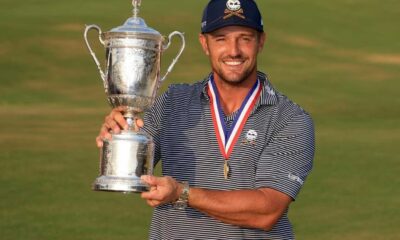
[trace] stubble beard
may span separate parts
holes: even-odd
[[[221,81],[230,85],[236,86],[240,85],[250,78],[254,71],[256,71],[256,66],[254,66],[254,67],[246,69],[241,73],[227,73],[223,70],[218,68],[214,68],[214,73],[217,74]]]

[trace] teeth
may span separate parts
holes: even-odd
[[[225,64],[232,66],[236,66],[242,64],[242,62],[234,61],[228,61],[230,62],[225,62]]]

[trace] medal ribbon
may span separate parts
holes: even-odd
[[[247,95],[243,102],[234,119],[232,126],[228,129],[225,123],[224,119],[224,115],[220,104],[219,95],[216,85],[212,77],[210,77],[208,88],[208,92],[210,99],[210,106],[213,123],[216,134],[217,139],[221,153],[226,160],[228,160],[231,153],[235,144],[236,143],[245,124],[261,93],[261,83],[257,78],[257,81]]]

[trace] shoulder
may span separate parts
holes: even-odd
[[[263,84],[263,88],[261,96],[261,104],[263,105],[272,106],[272,109],[277,117],[284,119],[290,118],[294,115],[308,114],[301,106],[294,102],[281,92],[274,87],[269,79],[268,74],[261,72],[257,72],[257,75]],[[271,108],[268,108],[270,112]]]
[[[281,93],[277,92],[276,94],[277,98],[277,101],[273,108],[274,128],[275,132],[283,131],[281,130],[290,126],[288,125],[295,126],[295,130],[300,131],[304,130],[313,132],[314,127],[313,120],[310,114],[299,105]]]
[[[183,83],[177,84],[171,84],[166,92],[167,95],[188,95],[188,96],[192,95],[197,92],[200,94],[202,90],[203,86],[202,82],[200,81],[192,84]]]
[[[283,118],[290,118],[291,116],[298,115],[309,115],[309,113],[300,106],[300,105],[293,101],[285,95],[279,92],[277,94],[277,101],[276,108],[279,109],[280,115]]]
[[[263,90],[261,96],[261,103],[265,106],[264,111],[272,115],[272,122],[275,128],[279,128],[280,126],[286,124],[295,118],[302,118],[308,122],[312,122],[312,119],[309,113],[306,111],[299,105],[290,99],[285,95],[281,92],[276,89],[271,83],[269,79],[268,75],[262,72],[257,72],[259,78],[263,83]]]
[[[168,104],[176,105],[177,104],[181,105],[184,104],[188,104],[195,100],[200,99],[203,89],[203,85],[201,81],[191,84],[185,84],[187,83],[179,84],[171,84],[168,88],[160,97],[161,98]]]
[[[169,85],[167,90],[159,95],[155,100],[153,108],[157,109],[162,108],[162,109],[169,108],[175,108],[180,106],[183,107],[193,102],[194,100],[199,99],[203,90],[203,82],[200,81],[192,84],[181,83],[183,84],[173,84]]]

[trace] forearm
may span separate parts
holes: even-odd
[[[188,205],[223,222],[243,227],[270,230],[281,217],[288,207],[292,199],[287,195],[271,188],[265,188],[250,190],[239,190],[221,191],[196,188],[190,188],[189,192]],[[154,207],[173,202],[177,200],[183,191],[183,185],[179,183],[173,178],[168,176],[164,177],[147,176],[143,175],[140,179],[152,187],[149,192],[143,192],[141,195],[147,202],[150,206]]]
[[[275,198],[269,194],[269,191],[261,190],[246,190],[224,191],[218,191],[195,188],[191,188],[189,198],[189,205],[192,207],[226,223],[251,228],[256,228],[266,230],[270,230],[283,213],[286,208],[282,208],[283,203],[279,197]]]

